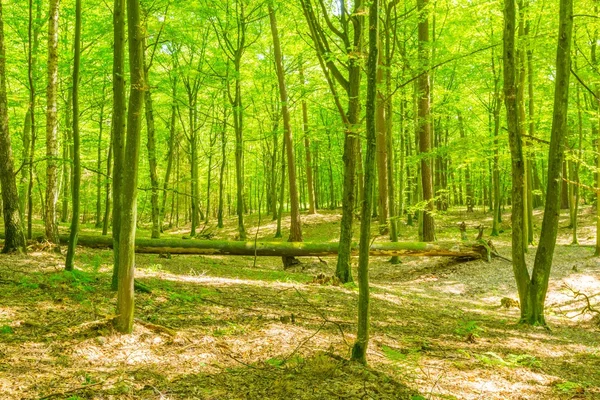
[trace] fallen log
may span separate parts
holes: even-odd
[[[135,242],[135,252],[149,254],[216,255],[255,256],[309,256],[320,257],[338,255],[338,242],[255,242],[204,240],[162,239],[143,239],[137,238]],[[373,242],[370,247],[370,256],[410,256],[433,257],[451,257],[467,259],[480,259],[489,260],[493,252],[488,244],[483,241],[443,242]],[[113,242],[112,237],[104,236],[81,235],[78,239],[78,245],[91,248],[113,248]],[[352,249],[352,255],[358,255],[358,244],[353,242]],[[61,243],[68,244],[69,235],[60,235]],[[4,239],[4,235],[0,233],[0,239]]]
[[[328,256],[337,255],[338,249],[338,242],[326,242],[322,243],[310,242],[251,242],[203,240],[161,239],[135,239],[135,249],[136,253],[165,254],[214,255],[258,256]],[[489,247],[479,242],[438,242],[434,243],[416,242],[376,242],[371,245],[369,253],[373,256],[431,256],[454,257],[469,259],[489,259]],[[112,248],[113,243],[111,237],[91,236],[79,236],[78,245],[94,248]],[[358,245],[353,243],[352,250],[353,255],[358,255]],[[68,243],[68,236],[61,234],[61,242]]]

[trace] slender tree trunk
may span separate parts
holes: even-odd
[[[277,73],[279,88],[281,105],[284,127],[284,139],[286,143],[287,162],[291,212],[290,234],[289,239],[290,242],[302,242],[302,232],[300,216],[298,192],[297,186],[295,156],[291,125],[291,119],[288,107],[288,97],[284,74],[282,51],[277,28],[276,16],[271,4],[269,4],[269,11],[270,23],[274,46],[275,65]],[[298,263],[293,257],[283,257],[284,269]]]
[[[367,63],[367,78],[368,82],[366,108],[366,145],[364,193],[361,211],[361,218],[359,252],[358,281],[359,290],[358,309],[358,328],[357,337],[352,350],[352,359],[366,365],[366,355],[369,339],[369,247],[371,243],[371,223],[372,203],[374,187],[377,145],[377,103],[377,76],[378,54],[378,29],[379,19],[378,6],[379,0],[374,0],[371,4],[369,14],[369,55]]]
[[[225,173],[226,163],[227,159],[226,150],[226,140],[227,120],[228,118],[227,113],[225,92],[224,90],[222,124],[220,137],[221,141],[221,160],[219,178],[219,192],[218,213],[217,215],[218,223],[217,225],[219,229],[224,227],[223,219],[224,215],[224,195]]]
[[[72,204],[73,210],[70,231],[70,235],[65,265],[65,270],[70,271],[74,269],[74,257],[79,233],[80,207],[81,160],[80,153],[79,109],[79,78],[81,49],[81,0],[76,0],[75,11],[76,24],[75,22],[74,53],[72,98],[73,104],[72,103],[73,116],[72,120],[73,124],[72,130],[73,136],[73,173],[72,196]]]
[[[303,65],[301,63],[299,71],[303,94],[302,97],[302,107],[303,125],[304,135],[305,161],[307,188],[307,194],[309,205],[308,214],[316,214],[315,186],[314,184],[312,164],[311,147],[309,136],[310,132],[308,114],[308,107],[306,101],[305,82]]]
[[[146,85],[144,79],[144,62],[143,33],[140,24],[140,11],[139,0],[127,0],[130,82],[130,92],[127,124],[126,159],[123,180],[121,212],[121,230],[119,246],[119,273],[117,307],[115,323],[116,329],[122,333],[131,333],[133,326],[134,300],[135,240],[137,209],[136,210],[138,169],[141,125]]]
[[[391,33],[387,27],[385,39],[385,94],[386,134],[387,168],[387,190],[389,209],[389,227],[390,239],[393,243],[398,241],[396,205],[395,186],[394,181],[395,171],[394,164],[395,162],[393,140],[393,98],[391,68],[392,59],[391,44]],[[401,122],[400,125],[400,133],[401,139],[404,135],[403,128],[403,110],[401,106],[400,115]],[[400,260],[398,256],[394,256],[389,260],[393,264],[399,264]],[[400,187],[403,189],[404,184],[402,172],[403,170],[401,165]],[[402,210],[403,199],[401,197],[399,210]],[[390,17],[388,12],[386,20],[388,25],[390,22]],[[402,138],[399,146],[402,148]]]
[[[172,170],[176,137],[177,136],[176,125],[176,113],[177,109],[176,105],[177,87],[177,76],[173,77],[172,100],[171,112],[169,130],[169,145],[167,159],[167,166],[165,172],[165,176],[163,185],[161,207],[159,214],[159,224],[161,233],[163,229],[163,222],[165,218],[169,183]]]
[[[578,224],[578,218],[580,195],[580,179],[579,172],[583,155],[582,149],[583,141],[583,122],[581,98],[580,87],[581,86],[577,85],[576,96],[578,126],[578,141],[577,160],[575,161],[573,181],[576,183],[573,186],[573,209],[572,232],[572,245],[579,245],[577,234]],[[577,64],[575,60],[575,70],[577,70]]]
[[[429,65],[430,61],[429,32],[429,0],[418,0],[418,8],[421,17],[418,26],[419,59],[425,71],[418,77],[419,99],[418,104],[419,126],[419,150],[421,154],[421,179],[423,200],[426,202],[426,207],[423,213],[423,241],[429,242],[435,240],[435,229],[433,215],[433,190],[432,173],[430,153],[431,149],[431,125],[430,102],[430,80]]]
[[[236,188],[236,193],[237,197],[236,206],[236,210],[238,218],[238,237],[241,241],[246,240],[246,230],[244,224],[244,189],[243,152],[243,113],[241,91],[240,67],[241,61],[241,51],[244,49],[239,49],[234,62],[236,74],[235,83],[235,90],[233,106],[234,117],[235,143]]]
[[[45,219],[45,232],[46,238],[56,246],[56,251],[60,252],[60,245],[58,237],[57,209],[58,193],[58,176],[57,172],[58,148],[57,92],[58,76],[58,38],[59,0],[49,0],[48,45],[48,64],[47,73],[48,77],[47,94],[46,129],[46,155],[47,159],[46,176],[46,196]]]
[[[379,230],[381,234],[385,234],[389,233],[388,217],[389,213],[388,180],[392,178],[388,176],[388,169],[387,132],[387,119],[391,119],[391,115],[386,114],[387,102],[388,100],[384,91],[383,82],[384,84],[383,52],[380,51],[378,57],[378,63],[380,67],[377,70],[377,84],[379,88],[377,91],[376,110],[376,127],[377,131],[376,135],[377,153],[377,174],[378,182],[377,187]]]
[[[466,194],[466,198],[467,212],[474,212],[475,197],[474,196],[473,183],[471,177],[471,169],[468,164],[465,169],[465,178]],[[464,121],[461,113],[458,110],[458,120],[460,135],[461,139],[465,140],[465,136]]]
[[[573,27],[573,0],[561,0],[560,5],[558,37],[556,60],[556,71],[553,118],[550,145],[548,157],[548,186],[540,239],[533,269],[527,303],[521,303],[522,315],[524,308],[526,318],[524,322],[533,325],[546,325],[544,313],[545,301],[556,242],[560,212],[559,193],[561,189],[562,173],[562,164],[564,156],[564,141],[567,134],[567,118],[569,81],[571,73],[571,42]]]
[[[28,48],[28,71],[29,93],[29,106],[31,122],[31,130],[30,145],[27,158],[28,164],[28,183],[26,197],[27,201],[27,238],[32,239],[33,210],[33,196],[34,174],[35,169],[33,164],[35,156],[36,132],[36,105],[37,57],[39,42],[39,36],[40,26],[39,22],[34,25],[33,10],[33,0],[29,0]],[[40,22],[41,18],[42,8],[40,0],[36,0],[36,15],[35,20]]]
[[[27,187],[29,172],[29,164],[28,162],[31,143],[32,121],[32,109],[28,107],[25,117],[22,139],[23,147],[21,154],[21,158],[23,163],[20,173],[19,189],[19,208],[21,215],[21,220],[24,224],[26,220],[26,209],[28,201],[28,196]]]
[[[519,293],[522,319],[526,316],[526,311],[528,307],[528,293],[530,281],[526,263],[523,244],[524,230],[524,179],[525,172],[522,142],[520,133],[516,75],[517,67],[517,59],[515,51],[516,9],[514,0],[506,0],[504,11],[504,51],[503,55],[504,93],[506,108],[510,150],[511,148],[512,192],[511,198],[512,212],[511,218],[512,228],[512,252],[513,268]]]
[[[151,219],[152,223],[151,236],[152,239],[159,239],[161,231],[160,226],[159,188],[159,184],[157,166],[156,145],[154,115],[153,103],[151,93],[148,88],[145,93],[145,115],[147,135],[147,145],[148,159],[151,187]],[[147,84],[149,77],[149,73],[150,67],[145,59],[144,64],[144,73]],[[144,48],[145,46],[145,38],[144,40]]]
[[[282,233],[281,229],[282,225],[282,219],[284,204],[285,197],[286,167],[286,142],[284,139],[282,142],[281,169],[281,179],[279,203],[277,215],[277,227],[276,232],[274,238],[282,238]]]
[[[114,45],[113,58],[113,102],[112,123],[113,161],[113,189],[112,194],[113,204],[112,235],[114,243],[113,249],[114,259],[111,289],[116,292],[118,288],[119,260],[119,249],[121,226],[121,213],[122,207],[121,198],[123,187],[123,178],[125,158],[125,129],[126,119],[125,74],[124,64],[125,56],[125,0],[115,0],[113,10]]]
[[[65,104],[64,123],[64,130],[62,148],[62,187],[60,184],[58,191],[61,195],[61,200],[60,222],[65,224],[68,220],[69,212],[69,200],[71,196],[72,180],[72,173],[73,167],[72,163],[73,157],[73,152],[72,121],[72,90],[68,90],[67,99]]]
[[[98,228],[102,227],[102,175],[100,172],[102,168],[102,140],[103,136],[104,116],[104,104],[103,100],[100,106],[99,125],[98,139],[97,150],[97,163],[96,167],[98,172],[96,178],[97,178],[96,185],[96,216],[95,227]],[[103,85],[103,97],[104,99],[105,89]]]
[[[360,92],[361,70],[360,61],[355,57],[350,57],[348,63],[349,76],[348,83],[348,110],[347,115],[348,123],[344,138],[343,162],[344,168],[342,202],[342,215],[338,258],[336,268],[336,276],[343,283],[353,281],[351,272],[350,251],[353,233],[353,219],[355,204],[356,170],[357,154],[359,150],[360,142],[358,138],[360,119]],[[364,16],[360,16],[363,4],[362,0],[357,0],[354,4],[355,14],[353,18],[354,32],[352,52],[356,54],[361,51],[364,20]],[[361,178],[358,185],[362,184]]]
[[[9,131],[7,90],[6,89],[6,57],[4,35],[4,25],[2,5],[2,1],[0,1],[0,183],[2,203],[2,214],[4,222],[5,239],[2,253],[15,251],[26,252],[25,241],[19,208],[19,199],[16,182],[16,175],[14,167],[14,162]]]
[[[111,210],[111,180],[108,178],[112,176],[112,162],[113,140],[112,135],[111,135],[106,164],[106,172],[105,195],[105,207],[103,220],[102,235],[105,236],[108,234],[108,229],[110,220]]]

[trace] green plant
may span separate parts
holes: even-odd
[[[486,331],[481,327],[479,326],[477,321],[470,320],[466,321],[467,320],[459,321],[457,328],[453,331],[458,335],[463,336],[471,335],[475,337],[479,337],[479,333]]]
[[[34,282],[28,277],[22,277],[19,282],[19,286],[20,286],[26,289],[35,289],[39,288],[39,284],[35,282]]]
[[[8,325],[4,325],[0,327],[0,334],[12,334],[14,333],[13,329],[9,326]]]
[[[398,350],[385,345],[384,344],[381,348],[386,357],[392,361],[402,361],[406,359],[407,358],[406,354]]]
[[[575,393],[582,392],[584,388],[583,387],[580,383],[568,381],[566,381],[561,383],[557,383],[555,386],[558,391],[565,393]]]

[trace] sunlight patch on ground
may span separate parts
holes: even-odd
[[[441,285],[433,285],[432,288],[437,291],[450,294],[457,295],[464,295],[467,289],[465,284],[463,283],[451,281],[448,281]]]
[[[289,288],[300,285],[297,283],[291,283],[285,282],[257,280],[233,278],[216,277],[202,274],[193,276],[187,275],[172,274],[164,272],[157,272],[138,270],[140,272],[136,272],[136,276],[141,277],[152,277],[175,282],[184,282],[217,286],[229,286],[242,285],[263,286]]]

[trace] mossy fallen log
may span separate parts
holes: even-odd
[[[328,256],[337,255],[338,249],[338,242],[251,242],[203,240],[161,239],[135,239],[136,253],[165,254],[214,255],[258,256]],[[438,242],[434,243],[416,242],[376,242],[371,245],[369,253],[373,256],[428,256],[456,257],[468,259],[489,259],[489,248],[479,242]],[[79,236],[78,245],[94,248],[112,248],[113,243],[111,237],[91,236]],[[358,245],[353,243],[352,253],[358,256]],[[68,236],[61,236],[61,241],[68,242]]]
[[[157,254],[220,255],[251,256],[311,256],[320,257],[337,255],[338,249],[338,242],[253,242],[205,240],[162,239],[135,239],[136,253]],[[410,256],[433,257],[451,257],[467,259],[479,259],[490,260],[492,250],[488,244],[483,241],[461,242],[373,242],[370,247],[370,256]],[[112,248],[113,242],[111,237],[103,236],[81,235],[78,240],[78,245],[91,248]],[[358,255],[358,244],[353,242],[352,249],[352,255]],[[61,243],[66,244],[69,239],[69,235],[60,235]],[[4,234],[0,233],[1,240]]]

